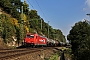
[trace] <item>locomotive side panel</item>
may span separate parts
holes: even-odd
[[[41,36],[37,36],[37,45],[46,45],[46,38],[45,38]]]
[[[38,45],[46,45],[46,38],[43,37],[38,35],[39,34],[27,34],[25,39],[24,39],[26,44],[35,46]]]
[[[37,34],[26,34],[26,36],[24,40],[25,44],[31,46],[55,46],[59,45],[59,41],[58,41],[51,39],[50,39],[46,37],[41,36]]]

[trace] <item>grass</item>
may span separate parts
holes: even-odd
[[[53,55],[49,58],[45,58],[45,60],[58,60],[58,56],[59,57],[57,53]]]

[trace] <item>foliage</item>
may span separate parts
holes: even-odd
[[[17,37],[18,42],[21,40],[23,40],[26,33],[28,32],[33,33],[37,33],[41,35],[43,35],[47,37],[48,37],[48,26],[49,28],[49,35],[50,37],[49,38],[56,40],[63,41],[61,42],[66,42],[65,37],[61,31],[62,30],[57,29],[53,29],[52,26],[51,27],[48,23],[44,22],[44,19],[39,16],[37,10],[31,10],[30,11],[29,6],[26,2],[25,0],[23,4],[23,2],[20,1],[22,0],[0,0],[0,6],[2,9],[3,10],[6,12],[6,14],[5,14],[0,15],[0,34],[4,39],[7,43],[7,40],[11,41],[12,39],[11,38],[13,35]],[[22,5],[23,7],[23,14],[21,14],[21,9]],[[23,20],[21,20],[21,15],[23,16]],[[42,30],[41,27],[41,20],[42,22]],[[8,17],[7,14],[8,13],[8,16],[9,14],[11,15],[9,16]]]
[[[20,14],[21,19],[25,20],[23,21],[24,23],[27,22],[27,18],[25,14]],[[18,21],[21,22],[23,20]]]
[[[29,15],[30,19],[39,19],[40,17],[37,13],[37,11],[35,10],[31,10],[30,12],[29,10]]]
[[[3,15],[0,15],[1,18],[0,19],[2,20],[1,24],[1,28],[3,29],[0,30],[2,37],[3,37],[5,42],[11,42],[8,40],[12,40],[11,37],[16,34],[14,34],[16,31],[13,24],[11,23],[9,18],[5,15],[1,14]]]
[[[4,27],[3,26],[3,21],[1,19],[1,15],[0,18],[0,36],[4,35],[3,34]]]
[[[58,60],[58,54],[53,55],[52,58],[51,56],[49,60]]]
[[[10,14],[14,17],[18,19],[19,19],[19,15],[20,15],[19,11],[21,10],[22,2],[19,0],[0,0],[0,7],[2,7],[4,11],[5,11]]]
[[[16,26],[19,26],[18,21],[17,19],[13,18],[9,19],[12,21],[10,22]]]
[[[59,57],[57,53],[53,55],[49,58],[45,58],[45,60],[58,60],[58,56]]]
[[[90,37],[90,25],[85,21],[81,22],[81,21],[77,23],[76,22],[75,27],[74,25],[70,31],[69,36],[68,34],[67,39],[71,42],[72,48],[71,46],[72,52],[74,55],[74,59],[77,60],[89,60],[90,58],[89,59],[90,55],[90,51],[89,53],[90,47],[89,43],[90,45],[90,39],[89,41]]]
[[[29,9],[29,5],[25,2],[27,1],[24,1],[23,6],[23,10],[24,14],[28,15]]]

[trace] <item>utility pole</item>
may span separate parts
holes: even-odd
[[[49,37],[49,22],[51,21],[48,21],[48,39]]]
[[[23,42],[23,38],[24,36],[23,33],[24,35],[24,31],[23,27],[24,29],[23,24],[24,22],[23,17],[23,5],[22,7],[21,14],[21,18],[20,29],[20,41],[18,42]]]
[[[23,21],[23,7],[22,5],[21,14],[21,21]]]
[[[42,29],[42,18],[41,20],[41,31]]]

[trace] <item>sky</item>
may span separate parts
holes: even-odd
[[[49,22],[50,20],[49,25],[53,27],[52,28],[56,29],[60,29],[62,31],[63,35],[67,36],[68,35],[70,30],[71,30],[71,26],[72,26],[76,23],[83,20],[84,19],[90,20],[90,16],[85,15],[88,13],[90,13],[90,0],[26,0],[26,1],[29,5],[30,10],[33,9],[37,10],[39,16],[40,14],[41,18],[43,18],[46,23],[48,23],[48,20]],[[24,0],[20,0],[22,1]],[[38,5],[37,3],[38,1]]]

